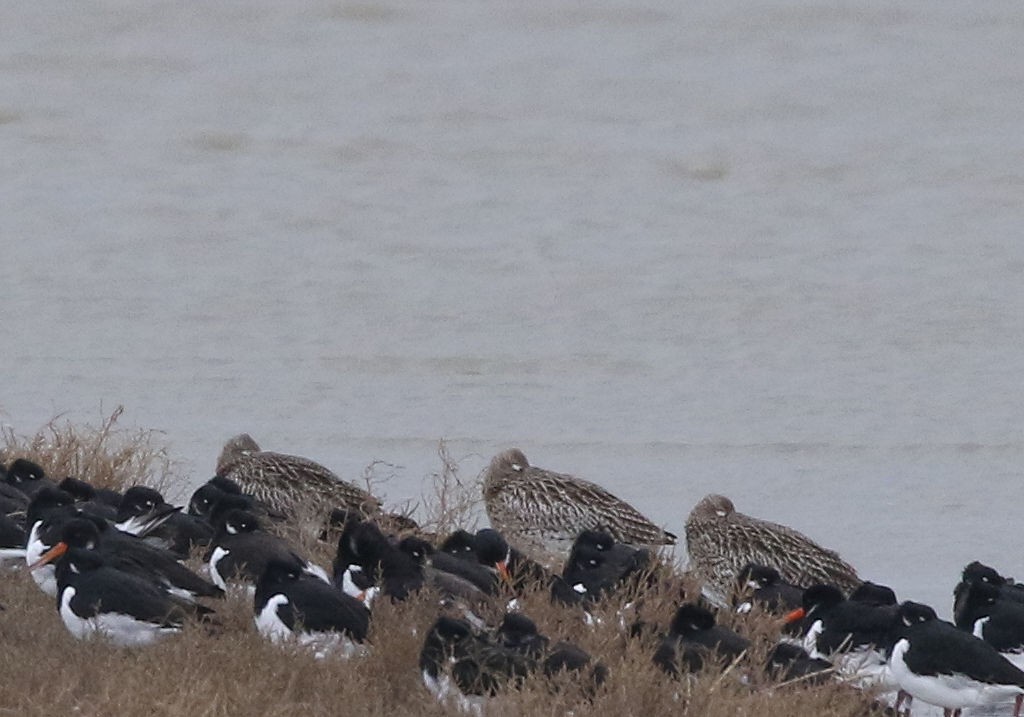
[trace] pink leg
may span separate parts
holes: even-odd
[[[906,711],[903,713],[909,717],[910,713],[910,709],[913,698],[910,694],[901,689],[897,692],[897,697],[894,708],[896,715],[900,715],[900,708],[904,701],[906,702]]]
[[[1024,694],[1020,694],[1016,696],[1015,702],[1014,717],[1020,717],[1021,713],[1022,703],[1024,703]]]

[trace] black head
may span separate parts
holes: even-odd
[[[218,532],[232,535],[256,532],[262,528],[257,517],[248,511],[239,509],[231,509],[224,512],[220,517],[218,528]]]
[[[67,583],[72,575],[77,575],[100,569],[106,565],[105,561],[100,553],[94,550],[85,550],[69,546],[66,551],[56,564],[56,577],[59,585]]]
[[[440,551],[461,559],[476,561],[476,539],[474,535],[465,530],[459,529],[450,534],[441,544]]]
[[[477,531],[475,538],[477,559],[483,564],[491,566],[507,559],[509,552],[508,542],[495,529],[487,528]]]
[[[219,490],[232,495],[242,495],[243,493],[240,486],[234,481],[225,477],[217,475],[210,479],[207,483],[207,485],[211,485]]]
[[[26,523],[30,527],[37,521],[45,518],[48,513],[57,509],[75,504],[73,496],[62,490],[48,486],[45,486],[34,495],[28,506]]]
[[[195,516],[209,520],[212,516],[214,508],[220,500],[230,494],[225,492],[210,482],[207,482],[198,488],[189,499],[188,513]]]
[[[259,584],[276,585],[297,581],[302,577],[304,570],[304,564],[297,558],[291,560],[273,559],[269,560],[260,579]]]
[[[572,550],[563,570],[563,576],[568,577],[583,572],[598,570],[607,563],[608,557],[607,551],[588,544],[576,544]]]
[[[977,561],[974,561],[963,568],[962,579],[964,582],[973,583],[980,582],[1000,586],[1006,583],[1006,579],[1002,576],[994,569]]]
[[[496,633],[504,646],[529,655],[538,658],[549,643],[548,638],[540,634],[536,625],[530,618],[521,613],[507,613]]]
[[[868,581],[865,581],[853,591],[850,596],[849,600],[877,606],[890,606],[899,604],[893,588]]]
[[[836,586],[828,584],[817,584],[809,587],[804,591],[801,602],[804,612],[808,615],[816,612],[818,613],[827,610],[844,601],[844,597],[842,593]]]
[[[393,548],[389,540],[375,523],[368,521],[363,521],[355,526],[347,535],[347,548],[351,551],[351,555],[355,558],[352,562],[363,566],[364,568],[376,565]],[[343,540],[346,536],[344,533]]]
[[[96,496],[96,492],[92,485],[84,481],[69,476],[64,479],[58,484],[58,488],[64,491],[72,496],[76,502],[81,502],[93,500]]]
[[[905,601],[898,606],[897,615],[899,622],[906,626],[933,621],[938,619],[937,615],[934,609],[927,605],[920,603],[909,601]]]
[[[705,608],[693,603],[681,605],[677,610],[670,625],[670,633],[676,635],[685,635],[709,629],[715,626],[715,619],[713,614]]]
[[[615,546],[615,539],[607,532],[603,530],[584,530],[579,534],[574,542],[574,549],[577,547],[588,547],[602,552],[610,550]]]
[[[61,541],[65,543],[70,547],[85,550],[95,550],[100,540],[100,531],[96,523],[90,519],[84,517],[73,519],[67,522],[61,530]]]
[[[968,583],[967,594],[967,601],[976,606],[983,607],[989,607],[995,604],[1000,598],[1000,586],[987,582]]]
[[[435,548],[426,540],[417,536],[407,536],[399,542],[398,549],[412,558],[417,564],[423,564],[435,552]]]
[[[533,636],[539,634],[538,629],[534,621],[523,613],[513,612],[505,615],[497,631],[504,636],[515,637]]]
[[[772,567],[754,563],[747,563],[739,572],[737,576],[737,585],[742,589],[750,588],[757,589],[761,589],[779,582],[781,577],[777,569]]]
[[[253,503],[250,497],[243,495],[238,495],[227,493],[222,493],[217,501],[212,505],[208,522],[215,527],[222,522],[224,514],[233,510],[238,510],[252,513]]]
[[[147,486],[134,486],[125,491],[118,509],[117,518],[119,522],[137,516],[145,515],[167,504],[160,492]]]
[[[431,629],[430,634],[439,638],[441,642],[447,645],[454,645],[473,637],[474,633],[470,624],[465,619],[458,619],[446,616],[440,616]]]
[[[17,485],[41,480],[46,478],[45,470],[38,464],[28,459],[20,458],[13,461],[7,469],[7,481],[12,484]]]

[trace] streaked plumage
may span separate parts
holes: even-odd
[[[509,542],[535,560],[550,566],[564,561],[577,535],[585,529],[603,529],[619,542],[635,545],[673,545],[677,537],[655,525],[630,505],[596,484],[576,477],[531,466],[520,449],[509,449],[498,454],[492,459],[484,480],[483,493],[486,510],[492,526],[503,534]]]
[[[704,591],[708,598],[719,605],[726,605],[740,570],[749,562],[775,568],[784,580],[803,588],[819,583],[833,584],[848,593],[861,584],[856,571],[833,551],[823,548],[803,534],[786,526],[762,520],[737,512],[731,500],[723,496],[714,494],[704,497],[692,510],[686,523],[686,536],[691,570],[704,582]]]
[[[244,492],[254,497],[272,510],[288,515],[293,519],[324,521],[332,509],[339,507],[371,515],[379,511],[380,503],[373,495],[355,485],[342,479],[321,464],[302,457],[261,450],[258,444],[247,434],[239,434],[226,443],[217,462],[217,475],[237,483]]]

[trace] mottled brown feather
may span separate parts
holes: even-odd
[[[737,573],[749,562],[776,568],[784,580],[805,588],[816,583],[830,583],[849,593],[861,583],[854,568],[840,558],[836,552],[822,547],[803,534],[786,526],[752,517],[736,511],[731,501],[723,496],[711,494],[705,497],[692,510],[686,525],[687,547],[691,570],[704,581],[708,596],[713,600],[724,604],[733,588]]]
[[[240,434],[226,443],[218,460],[217,474],[237,482],[243,491],[255,497],[273,510],[295,518],[324,518],[335,508],[355,510],[367,515],[375,514],[380,508],[380,501],[363,489],[342,479],[321,464],[303,457],[260,450],[258,444],[247,434]]]
[[[509,449],[495,456],[491,462],[484,480],[483,493],[486,511],[493,527],[504,535],[508,541],[534,559],[549,564],[565,558],[574,538],[585,529],[604,528],[618,541],[638,545],[672,545],[677,537],[655,525],[630,505],[598,485],[573,476],[531,466],[520,449]]]

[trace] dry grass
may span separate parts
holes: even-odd
[[[434,702],[420,681],[417,664],[423,634],[439,613],[435,598],[429,594],[396,606],[380,599],[374,606],[369,655],[349,660],[318,660],[298,649],[275,647],[255,633],[250,598],[235,594],[216,606],[223,625],[213,634],[197,624],[155,646],[133,650],[113,647],[101,641],[76,642],[64,628],[52,600],[40,592],[23,568],[0,573],[0,715],[216,715],[441,715],[450,713]],[[569,678],[560,680],[557,693],[540,679],[490,701],[486,715],[548,715],[583,714],[728,716],[773,714],[848,717],[871,714],[868,697],[840,686],[772,688],[758,669],[777,626],[762,617],[730,616],[724,619],[756,640],[748,660],[735,666],[725,677],[716,669],[681,682],[671,682],[652,665],[653,639],[625,639],[613,608],[597,610],[598,626],[587,626],[578,611],[552,606],[543,590],[522,596],[521,606],[552,639],[570,639],[600,658],[610,669],[609,679],[589,704]],[[56,475],[74,474],[112,486],[141,482],[168,486],[170,462],[162,449],[153,447],[153,433],[124,431],[116,428],[120,408],[97,429],[53,422],[33,437],[24,439],[6,433],[5,457],[28,456]],[[441,443],[442,468],[435,483],[438,493],[424,502],[431,528],[448,530],[471,513],[475,484],[458,480],[457,466]],[[682,595],[694,595],[695,586],[671,573],[637,603],[636,617],[665,626]],[[330,564],[332,545],[309,543],[310,556],[322,564]],[[503,599],[494,603],[490,617],[501,615]],[[741,673],[753,676],[748,686],[736,679]]]
[[[158,440],[159,433],[151,430],[134,430],[120,427],[118,423],[125,409],[119,405],[109,416],[104,416],[97,427],[89,424],[75,425],[57,416],[31,436],[20,436],[10,427],[4,428],[0,437],[0,461],[7,463],[18,458],[26,458],[40,464],[49,476],[57,480],[70,476],[85,480],[98,487],[118,489],[137,484],[149,485],[171,495],[183,487],[173,479],[173,464],[165,448]]]

